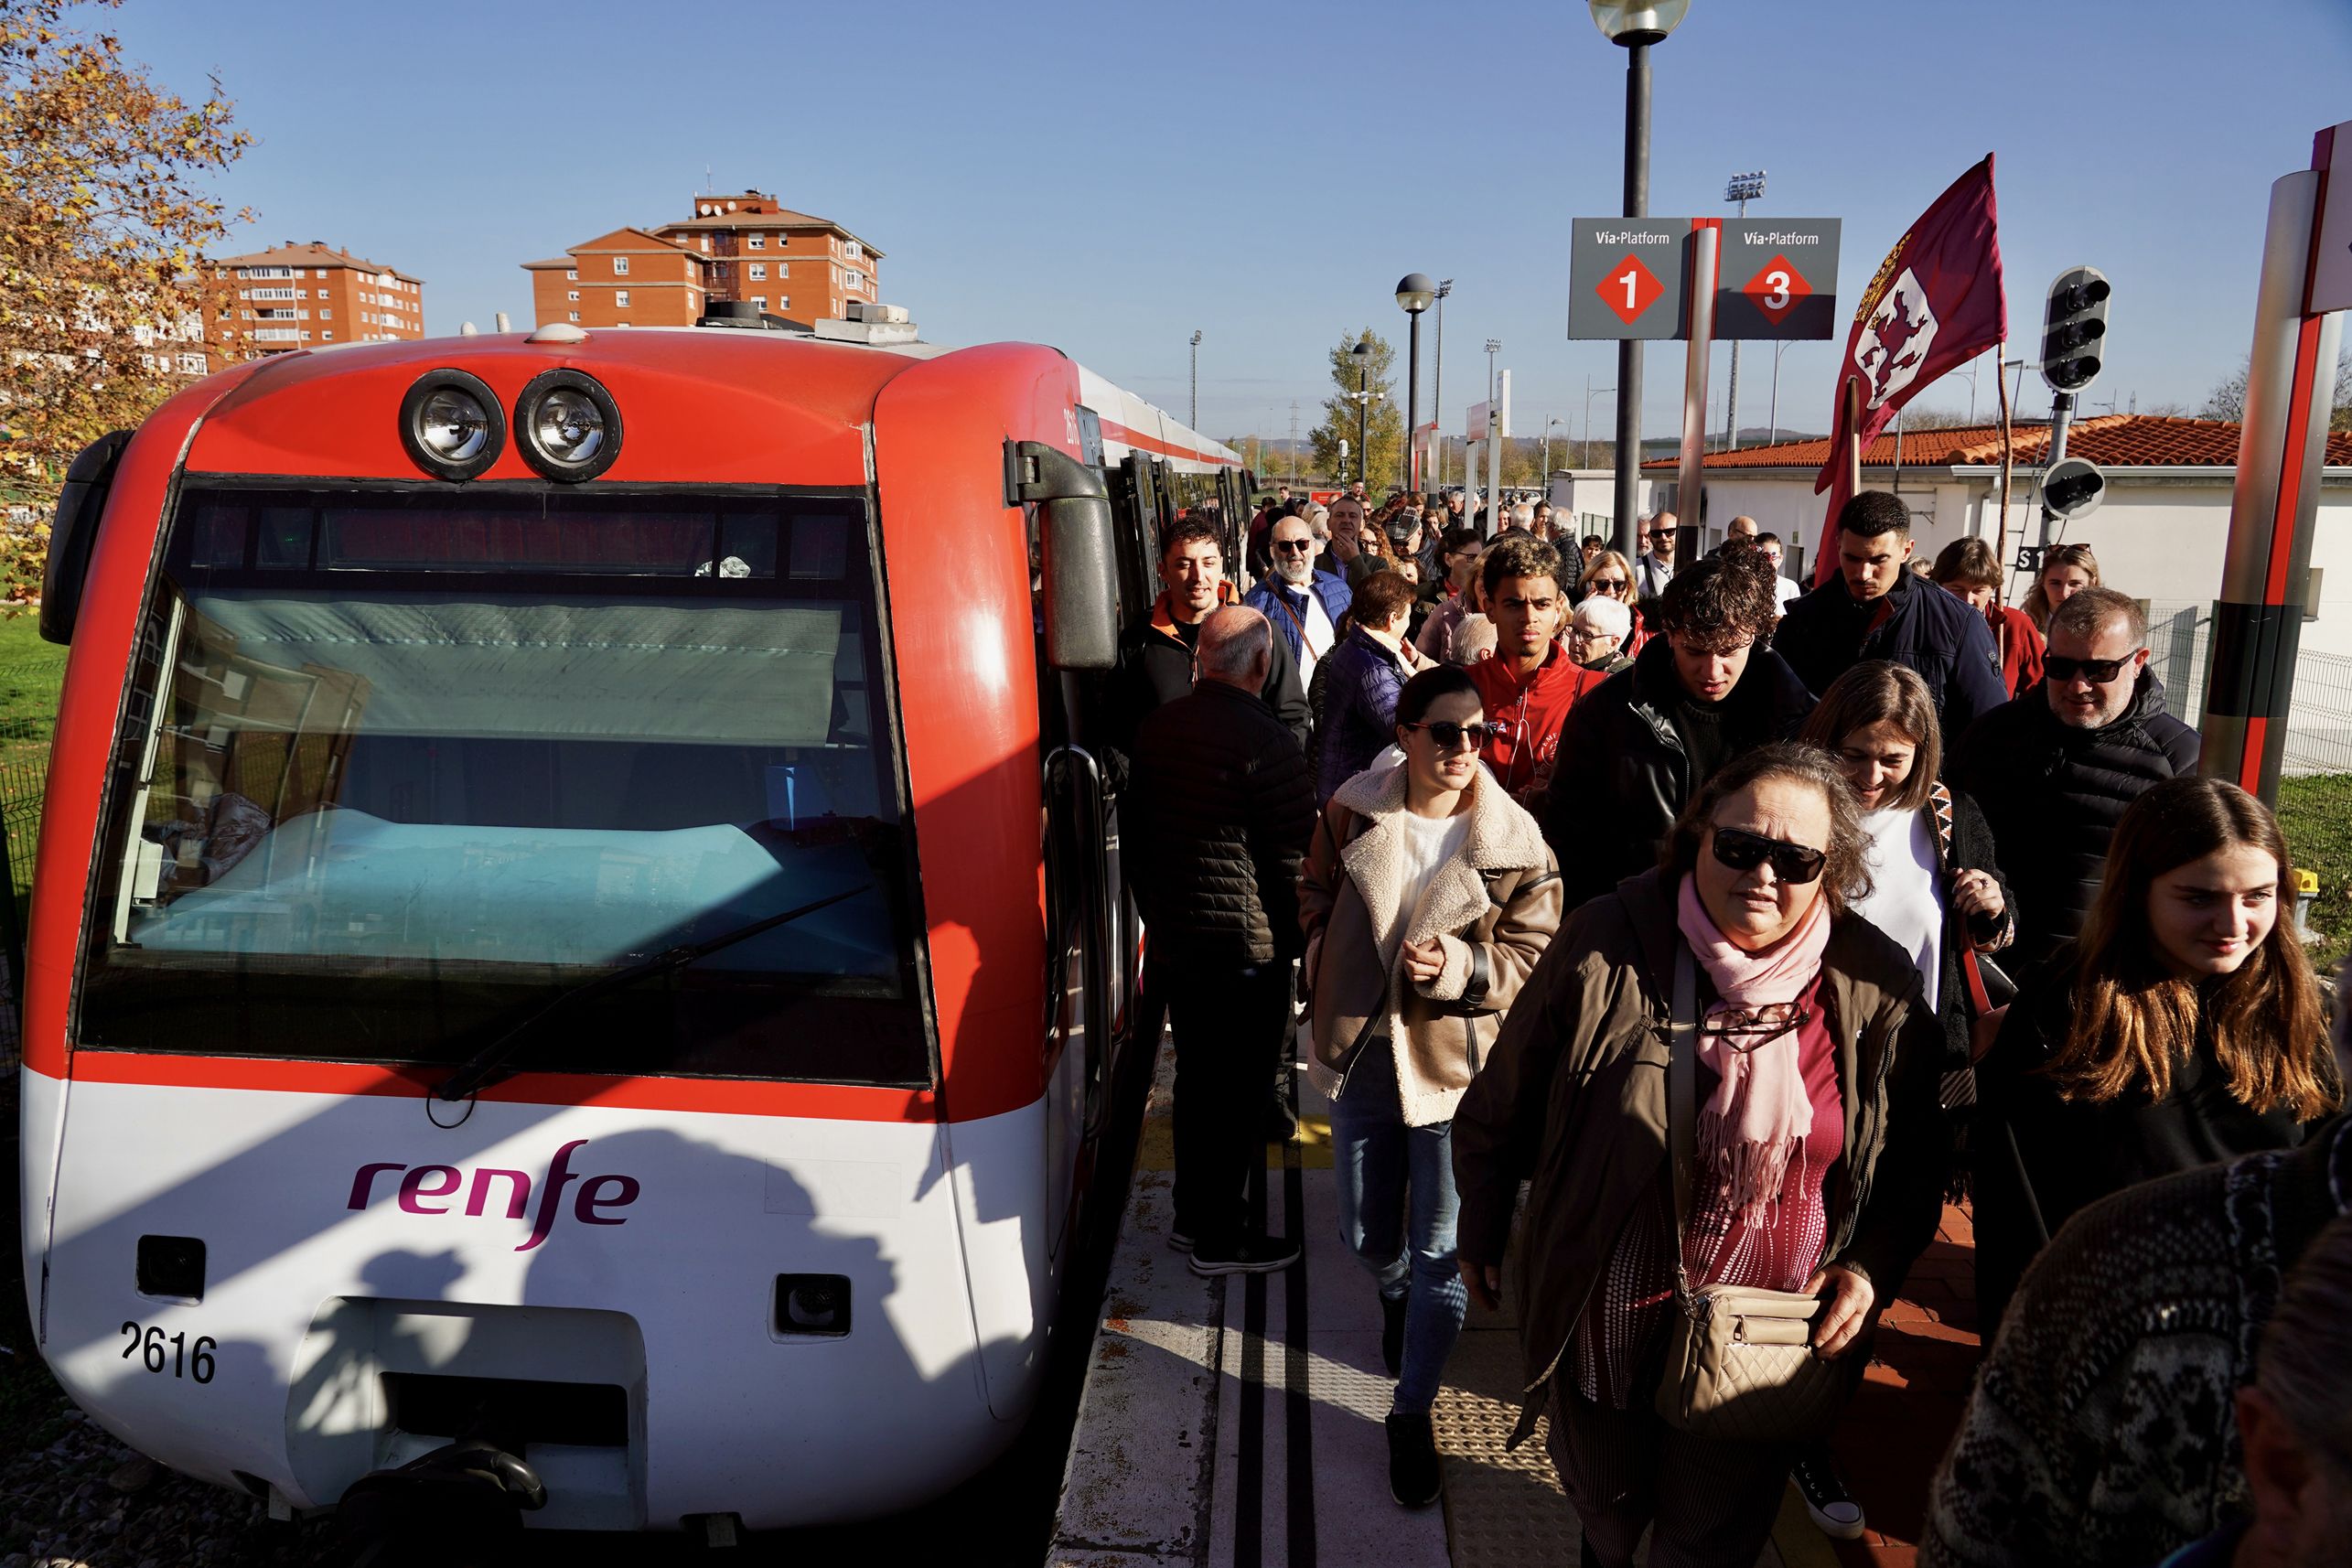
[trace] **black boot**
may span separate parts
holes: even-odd
[[[1442,1489],[1440,1465],[1434,1440],[1434,1423],[1429,1414],[1391,1413],[1385,1421],[1390,1454],[1390,1476],[1392,1497],[1402,1507],[1419,1509],[1437,1500]]]
[[[1381,1348],[1387,1374],[1393,1380],[1401,1375],[1409,1296],[1388,1297],[1380,1297],[1383,1319]]]

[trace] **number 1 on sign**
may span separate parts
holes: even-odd
[[[1622,284],[1625,290],[1626,308],[1628,312],[1638,309],[1637,296],[1638,274],[1635,269],[1629,267],[1625,274],[1615,281]]]

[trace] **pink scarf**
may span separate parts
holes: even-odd
[[[1750,1227],[1769,1223],[1768,1207],[1781,1194],[1788,1163],[1811,1130],[1813,1114],[1799,1063],[1798,1032],[1791,1030],[1752,1051],[1734,1051],[1720,1036],[1699,1035],[1698,1058],[1721,1075],[1716,1093],[1700,1113],[1695,1136],[1699,1155],[1721,1178],[1723,1196]],[[1766,950],[1747,952],[1724,937],[1698,897],[1695,875],[1683,877],[1677,906],[1678,928],[1718,993],[1718,1009],[1745,1009],[1796,1000],[1814,984],[1831,929],[1827,899],[1819,896],[1799,927]]]

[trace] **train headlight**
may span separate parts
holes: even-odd
[[[542,476],[558,481],[574,482],[593,478],[607,470],[618,456],[622,440],[621,419],[617,406],[603,386],[577,371],[555,370],[542,373],[526,385],[514,411],[515,435],[527,462]]]
[[[462,371],[443,368],[421,375],[403,397],[399,417],[402,440],[413,461],[435,478],[469,480],[489,469],[501,454],[504,442],[504,421],[497,395],[480,379]]]

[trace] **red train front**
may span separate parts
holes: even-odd
[[[1148,521],[1105,500],[1100,431],[1070,360],[1034,346],[897,352],[762,330],[561,331],[293,355],[204,381],[78,469],[54,545],[44,629],[72,643],[38,863],[26,1026],[27,1264],[44,1353],[79,1402],[127,1442],[181,1469],[309,1510],[463,1438],[517,1456],[547,1495],[536,1524],[673,1530],[715,1515],[752,1527],[875,1515],[945,1489],[1009,1442],[1035,1397],[1134,943],[1069,671],[1101,665],[1148,557]],[[1192,470],[1213,477],[1231,456],[1182,434]]]

